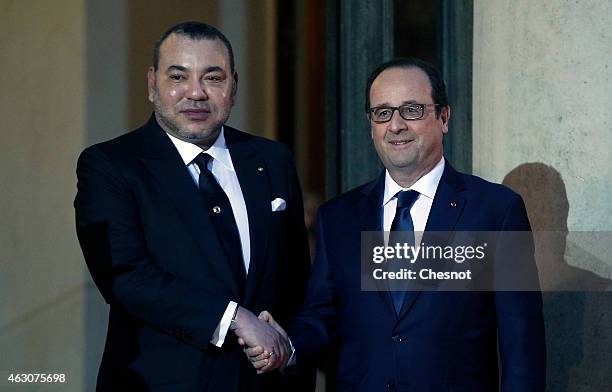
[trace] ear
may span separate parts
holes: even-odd
[[[148,70],[147,77],[148,97],[149,102],[153,102],[153,100],[154,92],[156,88],[155,71],[154,69],[151,65]]]
[[[233,76],[231,93],[232,103],[232,105],[234,105],[236,100],[236,96],[238,87],[238,73],[236,72],[234,72]]]
[[[451,109],[450,106],[445,106],[447,107],[443,107],[440,114],[440,118],[442,122],[442,131],[444,134],[448,133],[449,128],[448,127],[451,113]]]

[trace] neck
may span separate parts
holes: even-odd
[[[422,177],[431,171],[436,166],[439,161],[439,159],[434,162],[430,164],[417,168],[405,168],[392,170],[392,169],[387,168],[389,174],[394,181],[403,188],[407,188],[411,187],[415,183]]]
[[[155,111],[155,116],[158,124],[165,132],[185,142],[194,144],[198,146],[204,150],[208,150],[216,141],[221,131],[221,126],[211,132],[209,135],[201,137],[197,137],[193,134],[185,135],[178,129],[171,124],[167,123],[164,118]]]
[[[219,134],[217,132],[215,137],[212,141],[206,140],[208,141],[189,141],[192,143],[198,146],[204,150],[205,151],[207,150],[213,145]]]

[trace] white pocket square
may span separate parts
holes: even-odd
[[[283,211],[286,210],[286,203],[284,199],[280,198],[275,198],[277,199],[272,200],[271,204],[271,208],[273,212]]]

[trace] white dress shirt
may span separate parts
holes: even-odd
[[[192,177],[197,188],[199,184],[200,168],[192,161],[204,151],[214,158],[207,164],[209,169],[229,199],[239,234],[245,269],[245,273],[248,273],[250,261],[250,238],[248,217],[245,200],[225,140],[223,126],[219,135],[215,142],[208,150],[204,150],[195,144],[183,141],[167,133],[170,139],[176,148]],[[236,302],[230,301],[211,339],[211,343],[219,347],[223,345],[233,315],[238,305]]]
[[[419,195],[410,209],[410,214],[413,221],[415,236],[415,245],[421,242],[423,232],[426,226],[429,214],[438,185],[444,170],[445,162],[443,157],[434,168],[416,181],[410,188],[403,188],[393,180],[387,170],[385,176],[385,186],[382,205],[383,205],[383,227],[386,234],[391,230],[391,226],[396,213],[397,199],[396,195],[399,191],[412,190],[419,192]]]

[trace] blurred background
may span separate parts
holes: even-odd
[[[445,139],[445,157],[457,168],[512,187],[524,197],[534,229],[556,231],[558,236],[536,236],[539,268],[560,275],[550,281],[543,281],[548,352],[548,391],[612,391],[612,298],[609,294],[612,265],[607,247],[612,229],[612,3],[595,0],[257,0],[105,0],[0,0],[0,71],[2,131],[0,137],[0,321],[0,374],[32,372],[66,373],[70,383],[52,390],[93,391],[106,331],[107,307],[90,279],[76,240],[72,202],[76,191],[75,165],[79,152],[88,145],[126,133],[144,123],[152,112],[146,94],[146,74],[155,40],[171,25],[187,20],[201,20],[219,27],[233,43],[240,78],[238,101],[229,122],[234,127],[286,143],[294,153],[306,199],[306,220],[310,223],[320,202],[375,177],[381,169],[369,137],[369,128],[363,109],[366,77],[375,66],[395,56],[414,56],[429,60],[444,70],[452,108],[451,130]],[[322,363],[318,390],[332,391],[333,368]],[[592,291],[556,291],[560,282],[588,281]],[[19,390],[50,390],[31,386],[19,386]]]

